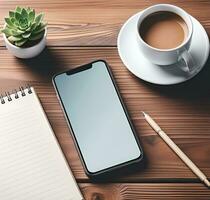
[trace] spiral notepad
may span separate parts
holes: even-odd
[[[33,87],[26,86],[28,87],[16,90],[11,94],[7,92],[3,95],[0,96],[0,199],[3,200],[81,200],[83,199],[78,187],[59,146],[41,105]]]

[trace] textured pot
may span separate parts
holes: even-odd
[[[45,28],[45,32],[43,37],[40,42],[35,45],[31,47],[28,47],[24,48],[18,47],[9,42],[5,34],[3,34],[3,38],[7,49],[15,56],[19,58],[27,59],[28,58],[32,58],[38,55],[42,52],[46,45],[47,29],[48,28]]]

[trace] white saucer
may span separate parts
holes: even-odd
[[[190,79],[200,72],[200,71],[204,66],[208,58],[209,54],[209,41],[208,36],[205,30],[201,24],[197,20],[191,16],[192,19],[194,32],[193,31],[192,41],[189,52],[190,52],[197,66],[198,71],[197,69],[193,74],[189,74],[183,71],[180,67],[184,67],[184,63],[180,62],[173,65],[167,66],[160,66],[153,64],[147,59],[144,56],[140,49],[136,40],[136,36],[135,32],[137,21],[142,12],[139,12],[128,19],[121,29],[119,33],[117,42],[119,55],[125,65],[128,69],[130,71],[135,75],[145,81],[156,84],[164,85],[168,85],[180,83],[186,81]]]

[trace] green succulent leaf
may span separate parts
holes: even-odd
[[[24,31],[18,30],[11,30],[13,36],[18,36],[24,33]]]
[[[24,29],[28,28],[28,20],[25,18],[21,18],[19,21],[20,26],[23,30]]]
[[[26,32],[22,34],[22,37],[25,38],[29,38],[31,34],[31,32]]]
[[[34,34],[32,34],[29,39],[30,40],[32,41],[41,39],[44,35],[44,31],[40,32],[42,33]]]
[[[15,26],[12,22],[10,18],[5,18],[5,21],[9,27],[13,28],[14,27],[15,29]]]
[[[15,12],[15,19],[18,21],[22,18],[20,13],[19,12]]]
[[[42,14],[41,12],[40,14],[36,16],[35,21],[38,26],[42,20],[44,16],[43,12]]]
[[[29,12],[29,21],[32,22],[34,21],[35,17],[35,11],[33,10]]]
[[[29,28],[31,26],[31,22],[27,19],[28,24],[27,24]]]
[[[13,24],[15,25],[16,20],[14,19],[16,18],[11,17],[10,19]]]
[[[4,28],[6,29],[2,29],[1,32],[3,33],[8,37],[12,35],[13,35],[12,32],[12,30],[8,28]]]
[[[18,36],[10,36],[9,35],[8,40],[13,43],[14,42],[22,40],[22,37]]]
[[[28,18],[28,14],[25,8],[23,8],[21,12],[22,19],[23,18]]]
[[[13,11],[9,11],[9,17],[12,18],[15,16],[15,12]]]
[[[31,31],[31,32],[36,28],[36,24],[35,21],[32,25],[31,23],[30,26],[24,31]]]
[[[15,21],[14,24],[16,27],[17,29],[19,25],[19,22]]]
[[[41,23],[34,29],[33,34],[36,34],[41,32],[45,29],[46,25],[47,24]]]
[[[24,31],[17,29],[17,33],[21,33],[20,34],[24,33]]]
[[[23,46],[28,40],[28,39],[23,38],[22,40],[18,41],[15,42],[15,45],[19,47]]]
[[[26,10],[28,14],[30,13],[31,9],[29,6]]]
[[[24,8],[17,6],[15,10],[9,11],[9,17],[6,17],[5,20],[6,25],[0,32],[5,34],[9,41],[13,44],[19,47],[25,45],[26,43],[26,46],[34,44],[32,41],[40,40],[44,35],[45,31],[45,28],[47,24],[43,22],[44,13],[41,13],[37,15],[36,16],[35,10],[30,8],[31,7],[25,8]]]
[[[16,12],[21,13],[22,10],[18,5],[15,10]]]

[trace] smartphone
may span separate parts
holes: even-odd
[[[102,60],[99,60],[58,74],[53,77],[53,83],[59,100],[64,112],[82,162],[86,173],[89,177],[100,175],[130,164],[138,162],[143,159],[143,152],[140,146],[134,129],[114,80],[111,71],[106,62]]]

